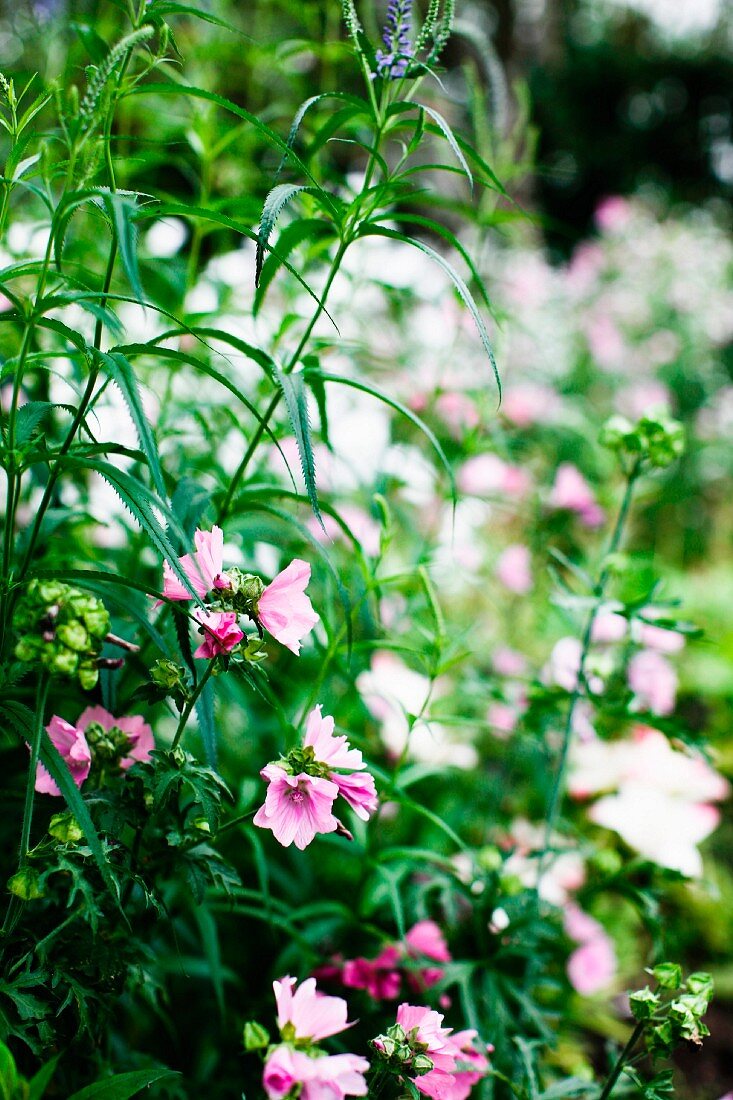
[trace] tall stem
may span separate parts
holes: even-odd
[[[625,1046],[621,1052],[614,1066],[598,1099],[599,1100],[608,1100],[619,1077],[624,1067],[629,1060],[634,1049],[641,1038],[645,1027],[645,1021],[638,1022]]]
[[[628,517],[635,483],[640,473],[640,465],[637,461],[628,473],[624,495],[604,559],[605,563],[593,588],[594,601],[584,629],[576,683],[568,705],[559,759],[546,816],[543,850],[540,858],[536,887],[538,893],[543,876],[547,870],[552,849],[553,836],[556,828],[563,796],[570,749],[572,742],[573,722],[577,705],[583,694],[587,660],[591,644],[594,624],[600,608],[605,597],[606,589],[611,573],[610,559],[619,549]]]
[[[176,749],[182,737],[189,718],[197,701],[201,694],[213,671],[216,659],[212,659],[198,682],[191,695],[182,712],[176,732],[171,747],[171,751]]]

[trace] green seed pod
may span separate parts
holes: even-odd
[[[37,871],[31,868],[27,867],[14,874],[8,881],[8,888],[12,894],[25,901],[35,900],[44,897],[44,892],[40,884],[40,877]]]
[[[54,815],[51,819],[48,830],[49,834],[54,838],[64,843],[76,843],[82,840],[84,835],[75,818],[72,814],[67,812]]]
[[[269,1033],[263,1026],[255,1021],[247,1021],[244,1026],[243,1033],[243,1043],[245,1051],[250,1052],[268,1048],[270,1041]]]

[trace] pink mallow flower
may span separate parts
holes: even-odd
[[[433,1069],[426,1074],[414,1079],[414,1083],[420,1092],[437,1100],[450,1100],[457,1082],[453,1072],[456,1067],[458,1051],[451,1039],[451,1029],[442,1028],[443,1015],[423,1006],[413,1006],[403,1002],[397,1010],[397,1022],[401,1025],[407,1036],[423,1046],[428,1057],[433,1062]]]
[[[579,945],[570,956],[567,965],[568,979],[577,992],[585,996],[589,996],[607,988],[615,976],[617,967],[617,961],[613,943],[601,924],[575,905],[571,904],[566,909],[564,921],[566,934]]]
[[[285,848],[294,842],[297,848],[304,850],[313,840],[317,834],[335,832],[340,824],[332,812],[333,804],[339,793],[339,787],[335,783],[323,778],[311,776],[303,772],[292,776],[276,764],[269,764],[259,772],[269,783],[264,804],[260,807],[253,819],[254,825],[271,830],[276,838]]]
[[[244,632],[238,627],[238,615],[234,612],[216,612],[208,613],[199,609],[194,616],[199,623],[203,633],[203,640],[193,654],[197,658],[212,659],[222,654],[229,653],[244,638]]]
[[[578,469],[570,463],[562,463],[557,470],[555,480],[549,498],[549,503],[552,508],[574,512],[587,527],[599,527],[604,522],[604,512],[597,503],[590,487]]]
[[[209,533],[198,529],[193,537],[196,551],[193,555],[188,554],[179,558],[179,564],[189,580],[192,588],[198,597],[202,599],[213,589],[227,586],[222,577],[223,565],[223,530],[215,525]],[[172,600],[192,600],[191,591],[180,581],[168,562],[163,563],[164,576],[163,595]]]
[[[453,1072],[455,1083],[450,1087],[449,1100],[466,1100],[472,1089],[486,1074],[489,1068],[489,1063],[485,1054],[476,1048],[475,1043],[478,1033],[474,1030],[466,1030],[452,1034],[451,1040],[457,1054],[456,1066]]]
[[[298,656],[300,650],[300,642],[313,628],[319,619],[305,593],[305,589],[310,580],[311,568],[309,564],[299,559],[294,559],[285,569],[280,572],[264,590],[258,602],[258,617],[262,625],[271,635]]]
[[[51,740],[69,769],[76,786],[80,788],[88,776],[91,766],[91,753],[82,729],[76,727],[58,716],[54,715],[46,729]],[[39,762],[36,769],[35,788],[37,792],[61,797],[61,791],[45,767]]]
[[[308,978],[298,985],[295,978],[287,976],[272,983],[277,1007],[277,1025],[285,1041],[309,1041],[315,1043],[348,1029],[353,1025],[347,1021],[348,1006],[343,998],[326,995],[317,990],[315,978]]]
[[[77,721],[78,728],[85,731],[93,723],[97,723],[106,731],[116,728],[122,731],[128,738],[128,749],[120,761],[120,767],[127,771],[134,763],[147,761],[155,747],[153,731],[140,715],[116,717],[99,705],[85,708]]]
[[[344,961],[341,979],[345,987],[365,990],[374,1000],[392,1000],[398,996],[401,988],[401,973],[399,968],[402,961],[402,952],[399,945],[391,944],[385,947],[373,961],[363,957]]]
[[[263,1087],[269,1100],[283,1100],[297,1090],[297,1095],[303,1100],[340,1100],[348,1096],[367,1096],[368,1087],[364,1076],[369,1068],[369,1063],[365,1058],[351,1054],[325,1055],[313,1057],[284,1044],[275,1048],[268,1057],[263,1071]]]
[[[339,793],[362,820],[367,821],[379,806],[373,777],[368,774],[360,774],[366,767],[360,751],[349,747],[347,736],[334,736],[334,717],[322,715],[322,705],[318,704],[310,713],[307,720],[304,746],[312,747],[316,762],[335,770],[329,772],[329,779],[338,787]]]

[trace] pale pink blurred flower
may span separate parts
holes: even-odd
[[[504,417],[520,428],[526,428],[536,423],[547,424],[555,419],[561,407],[561,402],[556,392],[544,385],[527,382],[507,389],[502,399],[501,412]]]
[[[127,735],[129,746],[125,754],[120,760],[120,767],[125,770],[137,762],[144,762],[148,760],[155,746],[153,731],[141,715],[125,716],[117,718],[98,704],[84,710],[77,721],[77,727],[81,730],[86,730],[91,723],[98,723],[106,732],[115,727]]]
[[[528,473],[519,467],[508,464],[494,454],[485,453],[469,459],[457,471],[457,483],[460,490],[465,494],[477,496],[487,496],[500,495],[520,499],[527,495],[531,488],[531,479]]]
[[[491,728],[492,733],[501,740],[505,740],[515,729],[519,716],[516,707],[500,701],[494,701],[488,707],[486,719],[488,724]]]
[[[571,636],[560,639],[554,646],[549,659],[543,670],[543,678],[545,682],[557,685],[570,693],[577,688],[582,652],[582,644],[580,640]]]
[[[435,403],[435,412],[458,439],[464,432],[479,426],[480,418],[475,402],[465,394],[458,391],[447,391],[438,396]]]
[[[301,850],[311,843],[317,834],[334,832],[340,824],[331,811],[339,790],[336,784],[323,778],[310,776],[305,773],[290,775],[275,764],[268,764],[259,774],[269,782],[265,802],[253,817],[253,824],[262,828],[271,829],[276,839],[285,847],[293,843]]]
[[[379,554],[381,533],[380,525],[363,509],[356,506],[346,504],[339,507],[339,515],[358,541],[366,556],[375,557]],[[334,518],[324,512],[323,521],[325,532],[313,515],[309,518],[307,525],[310,532],[320,542],[341,540],[351,546],[351,541]]]
[[[223,570],[223,533],[221,528],[215,525],[209,533],[199,529],[195,532],[194,541],[196,552],[192,555],[187,554],[179,558],[179,563],[197,596],[202,599],[212,590],[221,586],[221,578],[218,587],[216,582]],[[173,572],[168,562],[163,563],[164,576],[163,595],[170,600],[191,600],[192,594]]]
[[[338,1034],[353,1025],[347,1021],[348,1006],[343,998],[326,995],[317,990],[315,978],[309,978],[298,984],[295,978],[287,976],[272,983],[277,1007],[277,1023],[281,1033],[289,1024],[293,1039],[306,1040],[316,1043],[323,1039]]]
[[[566,934],[581,945],[570,956],[567,966],[568,977],[575,990],[583,995],[591,995],[607,987],[614,978],[617,967],[617,960],[613,943],[601,924],[574,904],[569,904],[565,910],[564,923]]]
[[[595,209],[595,220],[598,227],[602,232],[610,234],[618,234],[630,225],[633,214],[633,208],[628,199],[617,195],[603,197]]]
[[[492,659],[492,664],[494,669],[499,675],[509,677],[520,677],[526,674],[527,670],[527,660],[525,656],[519,652],[508,647],[499,647],[494,653]]]
[[[201,658],[212,659],[220,655],[228,653],[243,639],[245,633],[238,627],[238,615],[234,612],[217,612],[209,613],[199,610],[193,614],[203,630],[203,640],[193,654],[195,658]]]
[[[589,485],[578,469],[572,463],[562,463],[557,470],[555,480],[549,496],[550,507],[575,512],[587,527],[598,527],[604,521],[604,512],[597,503],[594,495]]]
[[[46,729],[50,739],[66,764],[76,786],[80,788],[88,776],[91,766],[91,753],[83,731],[58,716],[54,715]],[[36,770],[35,790],[42,793],[61,797],[61,791],[43,764],[38,761]]]
[[[602,609],[596,615],[593,622],[591,640],[597,644],[610,644],[619,642],[625,638],[628,630],[628,620],[618,613]]]
[[[596,286],[600,274],[606,262],[605,251],[598,241],[584,241],[576,247],[566,270],[566,282],[570,290],[576,295],[580,296],[588,293]]]
[[[661,383],[655,380],[646,380],[630,384],[618,392],[616,399],[617,410],[635,421],[644,416],[654,412],[670,413],[672,401],[669,389]]]
[[[596,313],[590,315],[584,326],[589,350],[593,359],[602,369],[609,370],[622,366],[629,353],[627,345],[619,329],[610,316],[602,313]]]
[[[659,715],[669,715],[674,709],[676,699],[677,679],[676,672],[663,656],[652,650],[641,650],[632,657],[628,666],[628,683],[635,696],[637,706]]]
[[[663,653],[673,654],[681,651],[685,645],[685,636],[677,631],[668,629],[649,623],[638,623],[638,640],[645,647]]]
[[[496,564],[496,574],[501,583],[510,591],[519,594],[525,594],[529,592],[533,585],[531,566],[531,556],[528,547],[520,544],[513,544],[505,549],[500,556]]]
[[[305,589],[310,580],[311,568],[309,564],[299,559],[294,559],[285,569],[280,572],[264,590],[258,602],[258,617],[263,626],[271,635],[297,655],[300,651],[300,642],[313,628],[320,617],[314,612],[310,600],[305,594]]]

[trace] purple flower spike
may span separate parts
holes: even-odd
[[[386,50],[376,50],[377,70],[376,75],[389,79],[400,79],[406,75],[412,52],[412,47],[409,36],[411,27],[411,0],[390,0],[382,38]]]

